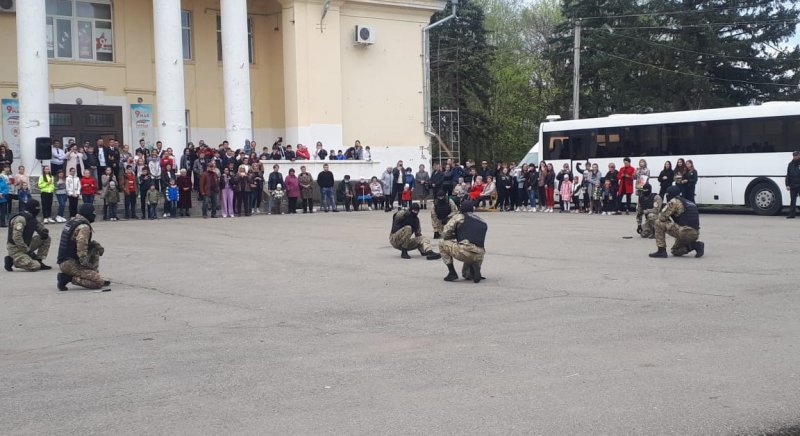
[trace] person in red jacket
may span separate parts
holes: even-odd
[[[617,214],[619,214],[622,209],[622,200],[623,196],[626,196],[626,205],[624,210],[626,215],[630,214],[631,203],[631,199],[634,189],[634,178],[635,170],[631,165],[631,158],[625,157],[623,161],[623,165],[620,169],[617,176],[619,183],[617,199]]]
[[[81,194],[84,204],[93,204],[94,200],[94,196],[96,195],[98,186],[96,178],[92,177],[92,176],[89,170],[84,170],[84,176],[80,179],[81,187]]]

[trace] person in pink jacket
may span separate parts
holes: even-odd
[[[287,176],[284,180],[285,187],[288,200],[288,213],[292,214],[296,213],[297,205],[297,201],[300,196],[300,190],[299,181],[295,174],[294,168],[291,168]]]

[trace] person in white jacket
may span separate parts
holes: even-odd
[[[153,182],[156,186],[156,191],[161,191],[161,169],[160,160],[155,150],[151,151],[151,157],[148,163],[148,167],[149,173],[153,180]]]
[[[78,204],[81,193],[81,187],[80,178],[76,174],[76,168],[69,168],[69,174],[66,178],[66,188],[69,206],[69,213],[70,218],[74,217],[77,213],[78,209]]]

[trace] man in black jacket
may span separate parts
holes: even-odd
[[[329,171],[329,165],[324,163],[323,170],[318,175],[317,182],[321,190],[322,209],[326,212],[330,210],[337,213],[336,203],[333,190],[334,182],[333,172]]]
[[[786,188],[790,193],[790,210],[787,219],[794,219],[796,215],[796,205],[797,197],[800,196],[800,151],[793,151],[793,158],[788,165],[786,179]]]

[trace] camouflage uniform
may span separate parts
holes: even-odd
[[[679,216],[685,212],[683,204],[679,198],[672,198],[667,204],[663,211],[659,215],[655,223],[655,237],[657,247],[662,248],[666,247],[665,233],[675,238],[675,242],[671,249],[673,256],[681,256],[691,251],[693,243],[698,239],[700,231],[688,226],[679,226],[672,218]]]
[[[458,241],[456,235],[458,227],[464,223],[465,218],[463,213],[459,212],[450,218],[444,228],[439,246],[443,262],[447,265],[453,264],[453,258],[463,262],[462,269],[462,277],[472,279],[469,267],[472,265],[481,266],[485,255],[485,249],[478,246],[467,240]]]
[[[71,283],[89,289],[101,289],[104,285],[104,280],[99,273],[99,258],[104,254],[104,248],[97,242],[91,240],[92,230],[88,223],[78,224],[73,237],[77,246],[77,251],[79,260],[72,259],[68,259],[59,264],[61,272],[72,277]]]
[[[431,211],[431,220],[434,233],[443,233],[444,225],[438,217],[436,213],[435,206]],[[454,214],[458,213],[458,207],[455,202],[451,199],[448,200],[451,212],[448,216],[448,220],[453,217]]]
[[[655,229],[655,222],[663,205],[663,201],[660,195],[655,195],[652,208],[645,210],[641,202],[637,203],[636,215],[637,225],[641,226],[641,232],[640,234],[642,238],[648,238],[654,235]],[[644,224],[641,223],[644,217]]]
[[[408,250],[419,249],[420,253],[423,255],[431,251],[430,241],[421,234],[421,229],[418,229],[415,233],[410,224],[402,227],[393,233],[390,234],[390,243],[395,249],[402,250]],[[405,219],[406,215],[412,213],[407,209],[399,212],[395,215],[394,220],[397,221]]]
[[[26,271],[34,272],[41,270],[41,262],[30,257],[29,253],[34,252],[39,259],[44,259],[48,256],[51,241],[49,236],[43,239],[43,235],[47,235],[48,231],[41,222],[35,219],[35,233],[31,238],[30,246],[23,240],[23,232],[25,229],[27,222],[26,216],[20,214],[13,217],[9,224],[12,230],[11,241],[7,243],[7,251],[13,262],[13,266]]]

